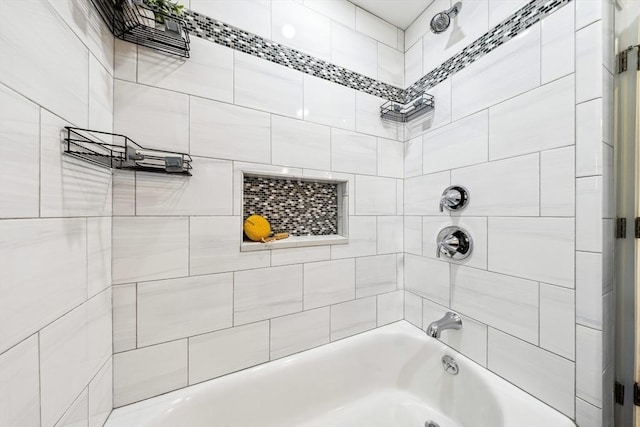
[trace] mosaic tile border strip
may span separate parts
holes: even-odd
[[[466,47],[461,51],[424,76],[405,90],[405,99],[410,100],[415,98],[425,91],[443,81],[501,45],[513,38],[544,18],[573,0],[533,0],[489,31]]]
[[[293,69],[322,79],[388,100],[404,104],[409,103],[423,92],[443,81],[527,29],[572,0],[533,0],[442,64],[405,89],[399,88],[336,65],[214,19],[191,10],[185,10],[185,18],[187,25],[187,30],[190,34],[213,42]]]
[[[344,68],[259,36],[190,10],[185,10],[185,18],[187,25],[187,30],[190,34],[222,45],[293,69],[320,78],[385,99],[403,103],[405,96],[405,91],[401,88],[396,87]]]
[[[339,183],[318,181],[291,177],[269,177],[244,175],[243,186],[243,220],[254,214],[262,215],[269,220],[273,232],[285,232],[295,236],[320,235],[338,235],[338,187]]]

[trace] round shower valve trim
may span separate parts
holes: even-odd
[[[467,206],[469,202],[470,197],[469,192],[465,187],[458,185],[454,185],[445,189],[441,196],[440,205],[440,213],[445,208],[451,211],[460,210]]]

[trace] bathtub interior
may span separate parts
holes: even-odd
[[[215,379],[155,398],[115,410],[105,427],[164,427],[180,425],[195,427],[216,425],[233,426],[295,426],[316,427],[329,425],[397,427],[423,425],[428,420],[435,420],[441,427],[512,426],[506,415],[540,424],[521,423],[518,427],[547,425],[557,427],[574,425],[567,418],[509,384],[437,341],[426,337],[422,331],[403,321],[246,370]],[[440,361],[444,353],[454,356],[460,368],[458,376],[445,373]]]

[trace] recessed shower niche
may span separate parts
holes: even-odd
[[[249,172],[245,171],[242,178],[242,207],[243,223],[250,215],[259,215],[265,217],[270,223],[272,233],[288,233],[289,237],[265,243],[249,241],[243,232],[242,251],[249,251],[348,243],[348,181]]]

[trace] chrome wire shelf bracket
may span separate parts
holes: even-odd
[[[380,107],[380,116],[383,120],[387,120],[396,122],[405,123],[410,121],[415,118],[422,116],[434,110],[435,105],[434,96],[424,93],[422,93],[407,104],[402,104],[392,101],[388,101]]]
[[[158,173],[173,174],[191,176],[192,164],[192,159],[189,154],[170,151],[144,148],[124,135],[86,129],[76,128],[66,126],[64,130],[63,142],[64,146],[64,153],[70,156],[76,157],[88,162],[107,168]]]

